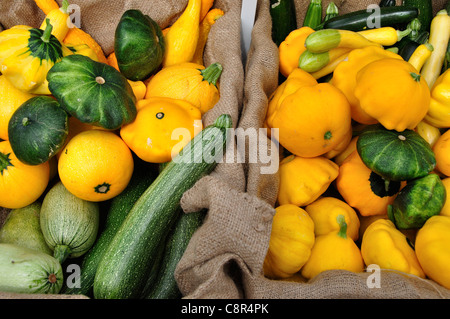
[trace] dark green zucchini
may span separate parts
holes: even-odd
[[[396,0],[381,0],[379,4],[380,7],[387,7],[396,6]]]
[[[283,42],[289,33],[297,28],[296,13],[294,2],[293,0],[270,0],[270,13],[272,20],[272,38],[278,47],[282,41]]]
[[[429,37],[429,33],[427,31],[423,31],[413,40],[407,37],[403,38],[397,45],[398,49],[399,49],[398,54],[407,62],[412,54],[420,44],[425,44],[427,41]]]
[[[222,159],[231,126],[231,115],[221,115],[215,122],[196,135],[182,150],[161,172],[151,185],[138,200],[133,207],[106,250],[100,262],[94,281],[94,297],[98,299],[116,299],[139,298],[146,283],[146,279],[155,263],[161,243],[165,241],[171,228],[178,218],[181,197],[189,189],[202,177],[211,173],[216,166],[218,161]]]
[[[338,29],[356,31],[360,31],[370,28],[367,24],[370,21],[379,21],[379,27],[391,26],[401,24],[406,24],[418,16],[418,9],[404,6],[394,6],[392,7],[380,7],[378,19],[374,19],[374,12],[365,10],[359,10],[338,16],[329,20],[324,23],[324,29]]]
[[[431,21],[433,18],[433,9],[432,0],[402,0],[402,5],[404,6],[417,8],[418,10],[418,19],[420,20],[421,24],[421,30],[429,31],[430,29]]]
[[[97,240],[92,248],[86,254],[82,260],[81,267],[80,287],[64,287],[64,294],[80,294],[92,297],[92,290],[96,271],[99,263],[107,247],[130,211],[134,204],[149,186],[150,186],[156,175],[155,170],[149,163],[144,162],[136,157],[134,157],[135,166],[131,180],[123,192],[118,195],[111,200],[107,213],[105,224]]]
[[[205,214],[204,210],[199,212],[189,213],[181,213],[180,217],[175,225],[168,238],[166,244],[158,273],[156,275],[156,279],[152,288],[146,295],[146,299],[177,299],[182,296],[174,276],[175,270],[187,247],[192,236],[197,229],[202,225]]]
[[[330,2],[326,9],[325,15],[323,18],[321,23],[314,28],[314,30],[318,30],[323,29],[324,23],[332,18],[337,17],[339,14],[339,10],[335,3],[334,2]]]

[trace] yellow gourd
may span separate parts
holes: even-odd
[[[84,200],[96,202],[105,201],[114,197],[121,193],[127,186],[131,178],[134,167],[134,163],[132,154],[130,150],[124,142],[117,134],[104,130],[92,129],[81,132],[70,139],[70,140],[61,152],[58,162],[58,172],[61,181],[68,190],[74,195]]]
[[[336,178],[340,168],[332,161],[321,156],[312,158],[304,158],[294,155],[290,155],[280,162],[279,172],[280,180],[278,195],[278,201],[280,205],[291,204],[298,206],[307,206],[321,196]]]
[[[47,26],[46,19],[49,19],[51,24],[53,27],[52,34],[61,42],[63,41],[69,30],[69,15],[67,12],[69,4],[67,0],[63,0],[61,8],[53,9],[49,11],[41,25],[39,29],[45,30],[46,26]]]
[[[214,63],[205,68],[204,66],[194,63],[186,62],[163,68],[148,81],[145,98],[156,97],[165,97],[187,101],[199,109],[204,114],[212,108],[219,101],[220,97],[219,85],[218,80],[222,73],[222,67],[220,63]]]
[[[364,48],[352,50],[348,55],[346,60],[338,64],[333,72],[333,76],[331,83],[339,89],[346,96],[351,108],[351,115],[353,120],[359,123],[366,124],[376,124],[378,121],[366,113],[361,107],[359,101],[355,96],[355,88],[357,83],[356,76],[359,71],[368,64],[374,61],[384,58],[392,58],[402,60],[402,56],[375,46],[369,46]]]
[[[418,276],[425,279],[425,275],[421,266],[413,249],[408,242],[406,236],[396,228],[392,221],[388,219],[380,218],[370,224],[365,231],[362,239],[361,248],[363,259],[366,265],[376,264],[383,269],[390,269]]]
[[[325,235],[334,231],[339,231],[340,227],[336,220],[339,215],[343,215],[347,226],[347,235],[355,241],[359,238],[360,220],[355,210],[345,202],[335,197],[321,197],[305,207],[305,209],[314,222],[314,230],[316,236]]]
[[[196,49],[193,57],[191,62],[199,64],[204,66],[203,55],[204,51],[209,34],[212,26],[218,19],[224,15],[224,11],[220,9],[216,8],[215,9],[211,9],[201,21],[200,26],[199,32],[199,36]],[[203,12],[203,5],[202,10]]]
[[[386,129],[399,131],[400,132],[406,129],[414,129],[427,113],[430,105],[430,90],[427,84],[423,78],[411,64],[402,60],[391,58],[385,58],[370,63],[359,71],[356,78],[356,83],[354,94],[357,99],[362,110],[383,125]]]
[[[450,92],[450,69],[448,69],[438,77],[431,89],[431,99],[429,109],[424,119],[425,122],[438,128],[450,128],[450,94],[447,92]]]
[[[283,100],[279,103],[278,109],[273,112],[273,116],[272,123],[267,123],[271,128],[279,128],[279,141],[281,145],[293,154],[303,157],[313,157],[320,156],[336,148],[348,136],[348,132],[351,127],[351,120],[350,107],[346,98],[339,89],[328,83],[322,83],[311,85],[308,84],[304,85],[291,94],[285,96]],[[308,73],[300,69],[299,72]]]
[[[43,194],[49,182],[50,176],[49,162],[32,166],[24,164],[16,158],[8,141],[0,141],[0,206],[11,209],[21,208],[33,203]]]
[[[270,238],[268,251],[263,264],[264,275],[269,278],[276,279],[288,278],[300,270],[310,257],[312,248],[315,242],[314,227],[314,223],[305,210],[297,206],[288,204],[276,207],[276,211],[273,218]]]
[[[86,56],[92,59],[93,60],[99,62],[98,57],[95,51],[90,48],[87,44],[81,44],[73,45],[69,44],[65,46],[75,54],[78,54]]]
[[[279,46],[279,67],[280,73],[286,77],[293,71],[298,68],[299,59],[302,53],[306,50],[305,45],[305,41],[308,36],[315,31],[309,27],[301,27],[301,28],[291,31],[285,39]]]
[[[362,161],[356,149],[354,150],[341,164],[339,170],[339,174],[336,180],[336,188],[345,201],[347,203],[359,212],[362,216],[383,215],[387,215],[387,206],[393,202],[397,193],[400,189],[400,185],[395,186],[392,182],[386,190],[387,183],[370,170]]]
[[[166,45],[164,58],[162,64],[164,68],[179,63],[192,61],[197,47],[198,37],[199,39],[201,4],[203,0],[189,0],[187,5],[184,11],[171,27],[165,36],[165,41]]]
[[[164,97],[152,97],[137,102],[136,106],[138,111],[136,118],[132,123],[123,126],[120,130],[120,134],[122,138],[132,151],[140,158],[145,161],[155,163],[164,163],[169,161],[202,129],[201,114],[200,110],[190,103],[186,101]]]
[[[441,135],[439,128],[435,127],[434,126],[429,124],[423,120],[416,126],[415,131],[430,144],[431,147],[435,146],[434,145]]]
[[[433,147],[433,151],[435,155],[436,163],[436,170],[440,173],[446,176],[450,176],[450,130],[447,130],[438,138]]]
[[[63,41],[64,44],[74,46],[82,44],[86,44],[96,53],[98,61],[107,64],[108,62],[102,48],[99,44],[91,35],[80,29],[75,27],[69,29]]]
[[[356,244],[347,234],[347,224],[343,215],[338,215],[336,222],[339,228],[339,231],[333,231],[324,235],[317,236],[313,248],[312,248],[310,257],[301,270],[302,276],[308,279],[312,279],[322,272],[329,270],[345,270],[353,272],[360,272],[364,271],[364,264],[360,250]]]
[[[415,251],[418,259],[426,275],[444,287],[450,289],[450,273],[448,270],[448,266],[450,263],[450,216],[443,216],[438,215],[430,217],[418,232],[415,241]]]
[[[20,90],[13,86],[10,82],[4,75],[0,75],[0,135],[0,139],[8,140],[8,124],[10,119],[12,115],[19,106],[31,98],[37,96],[32,94],[20,91]]]

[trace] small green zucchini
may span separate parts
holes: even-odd
[[[16,293],[39,294],[58,294],[63,284],[63,272],[60,263],[53,257],[45,253],[19,246],[14,244],[0,243],[0,291]]]
[[[326,9],[325,15],[320,24],[313,29],[315,30],[319,30],[323,29],[324,23],[332,18],[337,17],[339,14],[339,10],[335,3],[334,2],[330,2]]]
[[[278,47],[285,39],[290,32],[297,29],[296,12],[294,2],[293,0],[270,0],[270,13],[272,20],[272,39]]]
[[[432,0],[402,0],[402,6],[417,8],[418,10],[418,19],[420,20],[421,24],[421,30],[429,31],[430,29],[430,25],[433,18],[433,7]]]
[[[189,189],[202,177],[212,172],[223,154],[231,126],[231,116],[225,114],[218,117],[215,122],[196,135],[171,162],[167,165],[135,204],[109,245],[100,262],[94,281],[94,298],[99,299],[128,299],[139,298],[146,283],[146,279],[154,265],[162,242],[166,240],[171,228],[178,219],[181,196]]]
[[[359,10],[345,14],[344,14],[326,21],[324,25],[324,29],[336,29],[356,31],[361,31],[369,28],[368,21],[371,21],[374,13],[366,10]],[[394,26],[400,24],[406,24],[418,16],[418,9],[416,8],[401,6],[394,6],[390,7],[380,7],[378,17],[380,25],[377,27]]]
[[[309,27],[313,29],[314,29],[320,25],[322,21],[322,0],[311,0],[309,5],[308,6],[303,23],[304,28],[305,27]]]
[[[41,228],[46,242],[53,251],[53,255],[61,264],[68,258],[80,257],[88,251],[95,242],[99,226],[99,204],[96,202],[90,202],[79,198],[70,193],[59,180],[48,192],[45,196],[42,203],[40,221]]]
[[[387,7],[396,6],[396,0],[381,0],[379,4],[380,7]]]

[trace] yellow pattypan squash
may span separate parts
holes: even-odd
[[[450,130],[447,130],[438,138],[434,144],[432,149],[434,153],[436,162],[436,170],[440,173],[447,177],[450,177]]]
[[[359,247],[356,244],[347,234],[347,224],[343,215],[339,215],[336,219],[339,229],[338,231],[333,231],[324,235],[317,236],[313,248],[312,248],[310,257],[301,270],[302,276],[308,279],[311,279],[323,272],[329,270],[345,270],[355,272],[360,272],[364,271],[364,264]]]
[[[387,269],[394,270],[414,275],[424,278],[426,277],[418,260],[414,250],[408,242],[407,237],[400,231],[396,228],[392,221],[388,219],[380,218],[371,223],[367,228],[364,233],[361,244],[361,252],[366,265],[376,264],[382,269]]]
[[[37,165],[26,165],[17,159],[13,152],[9,141],[0,141],[0,206],[12,209],[21,208],[33,203],[44,193],[48,185],[50,177],[50,166],[48,162]]]
[[[48,70],[56,63],[60,61],[63,57],[73,53],[66,46],[60,43],[56,37],[51,34],[52,28],[51,24],[48,24],[49,19],[47,19],[47,26],[45,30],[38,29],[25,26],[16,26],[1,32],[0,35],[0,72],[18,89],[22,91],[34,94],[51,94],[48,88],[48,82],[46,78]]]
[[[306,49],[305,45],[305,41],[308,36],[315,31],[311,28],[305,26],[292,31],[288,35],[283,42],[280,43],[279,48],[279,65],[280,73],[286,77],[288,77],[294,70],[298,68],[299,63],[299,59],[301,55]]]
[[[430,217],[418,232],[415,241],[415,251],[418,259],[426,275],[430,278],[446,288],[450,289],[450,274],[449,270],[450,258],[450,216],[445,216],[438,215]]]
[[[355,210],[345,202],[335,197],[321,197],[304,208],[313,220],[315,227],[315,235],[318,236],[327,234],[334,231],[339,231],[339,225],[336,221],[337,217],[340,215],[344,216],[345,221],[347,225],[347,235],[355,241],[359,238],[360,220]]]
[[[120,133],[121,137],[134,153],[140,158],[145,161],[155,163],[164,163],[170,161],[202,128],[201,114],[200,110],[190,103],[183,100],[174,99],[165,97],[153,97],[138,101],[136,107],[138,112],[136,118],[132,123],[122,126]]]
[[[356,78],[357,82],[354,93],[362,109],[370,116],[374,118],[387,129],[401,132],[406,129],[413,130],[424,117],[427,113],[430,105],[430,90],[425,80],[410,63],[398,59],[390,58],[385,58],[370,63],[359,71]]]
[[[264,275],[269,278],[276,279],[288,278],[299,271],[309,258],[315,241],[314,228],[314,223],[305,210],[294,205],[289,204],[276,207],[276,211],[273,219],[268,251],[263,264]]]
[[[438,77],[431,90],[431,97],[430,106],[427,114],[423,120],[428,123],[438,128],[446,128],[450,127],[450,68]]]
[[[272,121],[268,124],[270,128],[279,128],[279,143],[285,148],[293,154],[303,157],[314,157],[322,155],[334,149],[341,144],[344,139],[348,137],[348,133],[351,128],[351,119],[350,108],[347,100],[340,90],[328,83],[316,83],[310,86],[308,82],[290,94],[285,96],[279,103],[278,108],[274,111]],[[307,71],[299,70],[299,73]]]
[[[356,76],[359,71],[368,64],[383,58],[387,58],[402,59],[401,56],[395,53],[388,51],[376,46],[369,46],[362,48],[353,50],[348,54],[348,58],[344,61],[338,64],[338,65],[334,71],[331,83],[339,89],[341,90],[348,100],[351,108],[351,113],[352,119],[359,123],[366,124],[376,124],[377,120],[370,116],[365,111],[361,109],[359,101],[355,96],[355,88],[357,83]]]
[[[291,204],[298,206],[305,206],[311,203],[324,193],[330,184],[335,180],[339,172],[339,166],[330,160],[323,157],[305,158],[293,155],[291,155],[281,160],[279,170],[280,182],[278,196],[278,202],[280,205]]]
[[[357,151],[355,149],[341,164],[339,170],[339,174],[336,180],[336,187],[339,193],[348,204],[359,212],[362,216],[383,215],[387,215],[387,206],[393,202],[400,188],[400,183],[384,181],[381,177],[370,170],[361,159]]]
[[[204,66],[199,64],[186,62],[166,67],[157,72],[148,82],[146,90],[145,98],[156,97],[166,97],[184,100],[196,106],[203,114],[212,108],[218,102],[220,97],[218,80],[222,72],[222,67],[220,63],[214,63],[205,68]]]

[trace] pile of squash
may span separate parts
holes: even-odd
[[[450,17],[445,9],[433,16],[429,26],[421,28],[417,17],[404,28],[384,26],[368,30],[324,28],[324,24],[304,25],[291,31],[279,45],[280,83],[270,98],[264,125],[267,129],[279,129],[276,137],[283,149],[280,165],[280,182],[269,247],[264,263],[264,273],[266,277],[279,280],[310,279],[327,270],[339,269],[362,273],[370,265],[422,278],[429,278],[450,289],[449,263],[450,259],[450,204],[446,201],[450,192],[450,111],[450,71],[448,67],[449,55]],[[417,43],[408,56],[401,55],[400,44],[413,39],[412,30],[425,32],[427,41]],[[328,21],[338,23],[340,17]],[[350,16],[342,15],[343,20]]]
[[[61,7],[53,0],[35,0],[36,5],[47,15],[39,28],[17,25],[0,33],[0,206],[11,210],[0,235],[2,291],[37,293],[59,293],[63,285],[62,265],[67,259],[83,256],[89,251],[100,236],[99,222],[101,203],[117,211],[109,236],[115,232],[122,219],[159,172],[203,129],[202,116],[215,106],[220,97],[219,80],[223,66],[218,62],[204,66],[203,53],[211,27],[225,12],[213,7],[213,0],[189,0],[186,7],[174,23],[165,29],[139,10],[131,9],[123,13],[114,33],[114,50],[108,57],[91,35],[71,24],[68,1],[64,0]],[[50,271],[50,276],[40,281],[33,277],[35,268],[41,266]],[[11,268],[11,260],[24,259],[22,272],[16,277],[18,266]],[[8,244],[33,249],[31,253]],[[49,256],[33,255],[36,250]],[[97,254],[104,252],[104,247],[98,247]],[[199,227],[189,218],[192,228]],[[83,282],[83,288],[92,289]],[[177,248],[182,254],[183,245]]]

